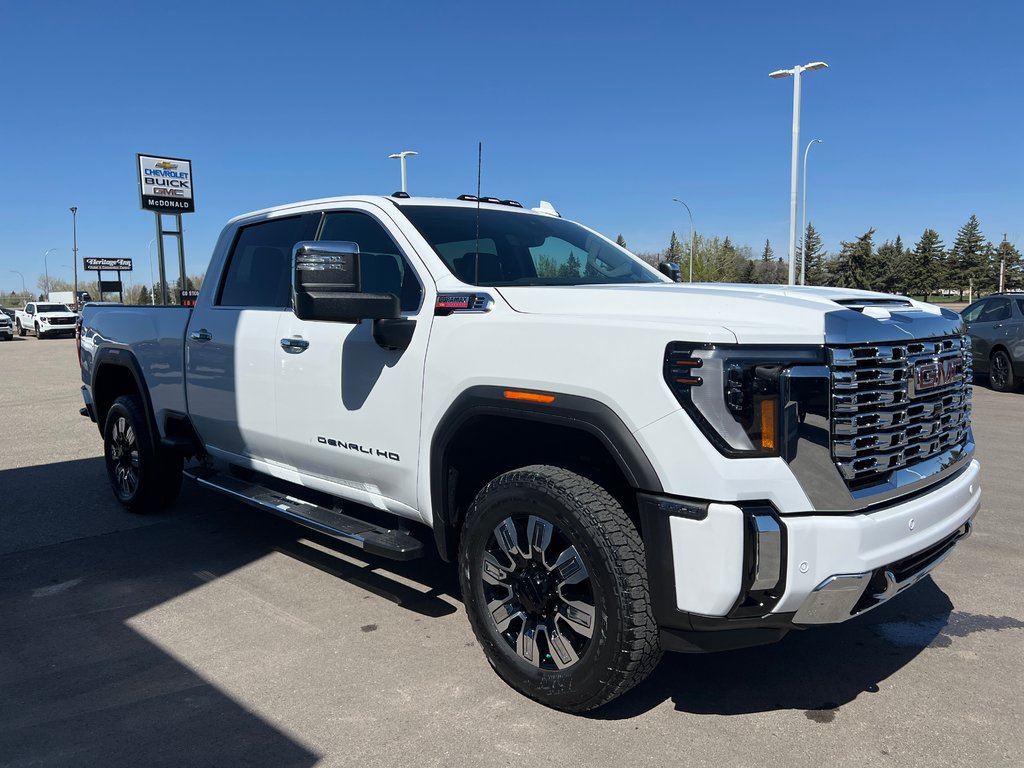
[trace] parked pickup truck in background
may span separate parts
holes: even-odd
[[[49,336],[66,335],[74,335],[78,316],[65,305],[58,303],[46,303],[28,302],[23,309],[15,311],[15,324],[19,335],[24,336],[28,333],[32,333],[39,339]]]
[[[608,702],[650,674],[663,650],[694,652],[737,648],[780,640],[789,630],[845,621],[889,600],[921,579],[969,533],[981,499],[970,421],[971,351],[958,314],[905,298],[845,289],[677,284],[600,235],[545,208],[526,210],[513,201],[414,198],[396,196],[335,198],[265,210],[231,220],[219,238],[195,308],[86,306],[80,340],[84,411],[100,426],[111,487],[126,508],[145,513],[171,501],[185,477],[388,558],[411,559],[431,545],[458,567],[468,619],[491,665],[508,684],[551,707],[580,712]]]

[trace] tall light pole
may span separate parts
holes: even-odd
[[[809,150],[814,143],[823,143],[822,139],[813,139],[807,145],[805,149],[803,163],[803,188],[801,209],[802,213],[801,238],[801,252],[800,285],[805,285],[806,267],[806,203],[807,181],[807,162]]]
[[[22,284],[22,293],[26,295],[28,294],[26,287],[25,280],[23,274],[18,271],[14,270],[9,271],[20,276]]]
[[[155,281],[153,267],[152,247],[157,239],[155,238],[151,238],[148,248],[151,279],[150,287],[151,299],[151,305],[155,305]]]
[[[689,282],[693,283],[693,265],[694,255],[695,233],[692,214],[687,204],[678,198],[673,198],[673,201],[679,203],[685,207],[688,213],[690,225],[690,252],[689,275]]]
[[[44,264],[45,286],[46,284],[45,292],[47,300],[49,299],[50,285],[48,274],[47,257],[49,253],[58,249],[54,248],[49,248],[44,253]]]
[[[800,114],[801,74],[805,71],[811,71],[829,67],[825,62],[813,62],[802,66],[798,65],[788,70],[777,70],[768,75],[775,79],[792,76],[794,81],[792,139],[791,162],[791,185],[790,228],[788,284],[795,285],[795,254],[796,232],[797,188]]]
[[[77,205],[69,208],[73,218],[73,248],[74,284],[73,305],[77,306],[79,302],[77,268],[78,261],[77,252]]]
[[[415,151],[409,151],[407,150],[389,155],[389,159],[399,159],[401,164],[401,192],[407,192],[406,173],[406,158],[419,154]]]

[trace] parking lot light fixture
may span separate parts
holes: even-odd
[[[401,164],[401,192],[407,192],[406,175],[406,158],[419,154],[415,151],[411,151],[407,150],[389,155],[389,159],[399,159]]]
[[[77,206],[72,206],[69,209],[73,217],[73,247],[74,283],[73,304],[77,305],[79,301],[78,287],[77,268],[78,261],[77,250]]]
[[[47,257],[49,253],[54,251],[58,248],[49,248],[44,253],[44,267],[45,285],[45,289],[46,299],[49,300],[50,287],[50,283],[48,273]]]
[[[673,198],[673,201],[679,203],[685,207],[688,213],[690,225],[690,249],[689,272],[689,282],[693,283],[693,265],[694,255],[695,233],[692,214],[687,204],[678,198]]]
[[[796,249],[797,190],[798,176],[800,111],[801,83],[801,74],[805,71],[810,71],[827,68],[827,63],[818,61],[796,66],[791,69],[772,71],[768,76],[774,79],[778,79],[793,76],[794,82],[791,161],[791,181],[790,224],[788,284],[793,285],[796,281],[795,261]]]

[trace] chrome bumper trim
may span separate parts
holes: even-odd
[[[872,594],[869,602],[863,603],[863,596],[876,571],[851,574],[841,574],[830,576],[815,588],[800,607],[793,618],[794,624],[806,625],[836,623],[842,622],[876,608],[912,586],[925,577],[947,558],[957,544],[970,536],[973,531],[973,518],[965,523],[948,545],[924,566],[900,581],[888,565],[880,569],[886,587],[880,592]]]

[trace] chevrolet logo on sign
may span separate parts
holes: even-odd
[[[178,168],[178,164],[166,161],[162,161],[155,164],[156,168],[167,170],[174,170]]]
[[[959,381],[963,373],[963,361],[959,358],[948,358],[943,360],[923,361],[914,366],[912,381],[913,389],[912,396],[920,393],[946,386]]]

